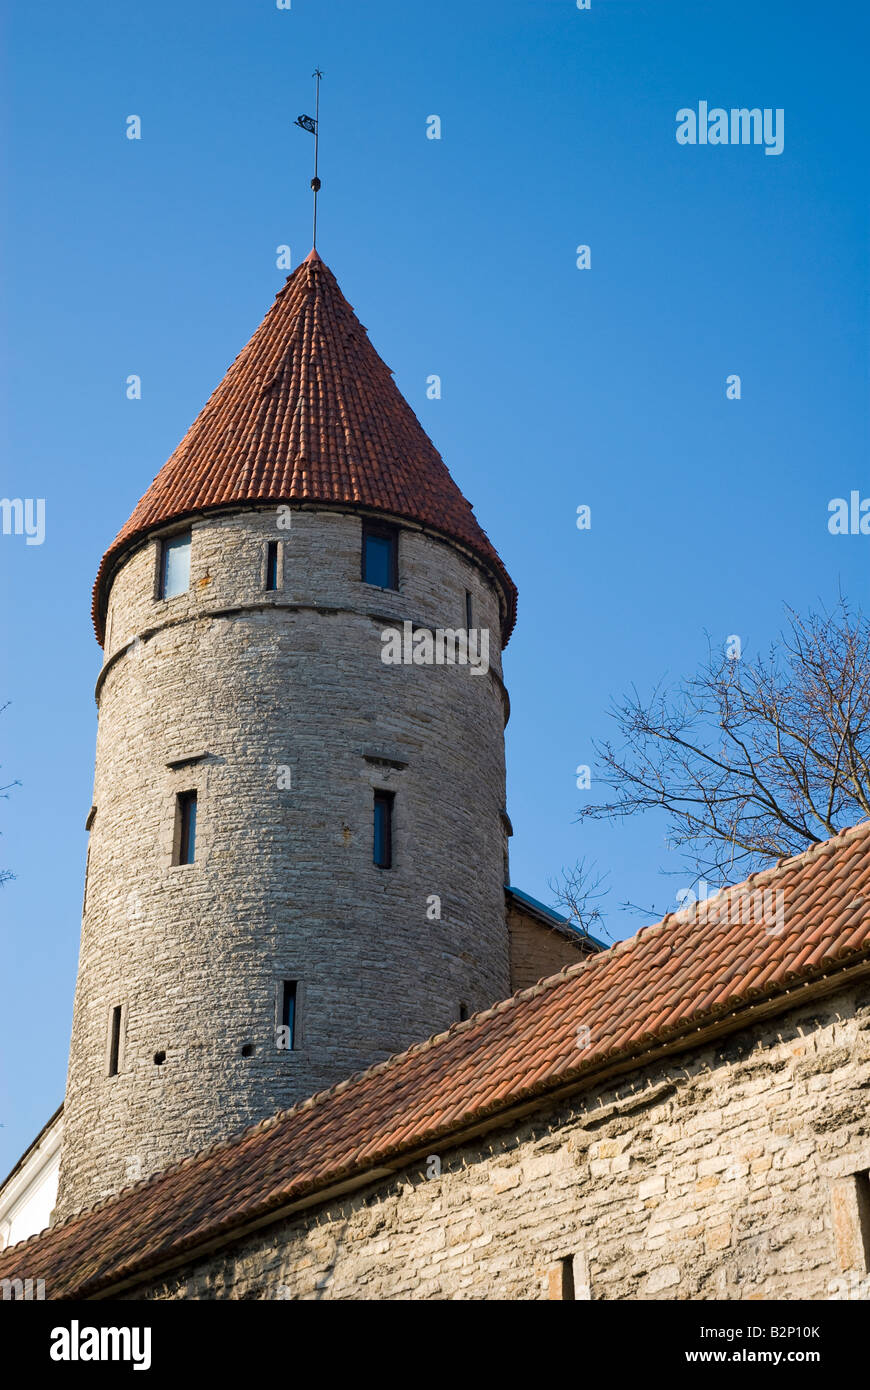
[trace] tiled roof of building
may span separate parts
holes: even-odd
[[[502,592],[503,641],[508,639],[516,617],[516,590],[495,550],[398,387],[325,263],[314,252],[292,272],[256,332],[232,365],[103,558],[94,588],[93,613],[98,639],[102,641],[108,591],[114,567],[125,551],[153,528],[216,508],[272,503],[304,502],[367,508],[421,524],[464,544],[494,573]]]
[[[439,1035],[204,1152],[1,1254],[0,1277],[45,1278],[47,1298],[86,1297],[182,1262],[203,1245],[215,1246],[296,1206],[324,1200],[335,1189],[350,1190],[491,1125],[508,1123],[519,1108],[593,1085],[606,1075],[637,1068],[665,1053],[685,1050],[857,978],[870,977],[870,822],[865,822],[693,908],[684,910]]]

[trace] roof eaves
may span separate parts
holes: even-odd
[[[515,900],[517,906],[528,912],[542,922],[542,924],[561,931],[566,936],[588,944],[600,951],[608,950],[607,945],[580,927],[570,919],[548,907],[530,895],[513,886],[506,886],[505,891],[507,897]]]

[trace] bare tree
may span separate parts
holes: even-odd
[[[788,607],[786,626],[765,655],[751,661],[710,648],[703,668],[668,692],[661,683],[646,702],[633,692],[609,711],[621,730],[619,748],[609,741],[595,746],[600,780],[614,792],[611,800],[582,808],[578,819],[618,819],[652,809],[664,810],[670,817],[668,839],[698,873],[732,883],[776,858],[791,855],[870,815],[870,622],[841,598],[832,611],[811,612],[805,619]]]
[[[558,878],[549,880],[549,888],[555,900],[582,934],[590,935],[593,928],[608,935],[603,925],[602,911],[597,904],[600,899],[604,898],[609,890],[601,888],[607,875],[596,872],[594,865],[587,865],[585,859],[577,861],[572,869],[563,869]]]

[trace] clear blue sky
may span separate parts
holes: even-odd
[[[0,1171],[8,1169],[63,1095],[77,952],[95,733],[93,689],[101,658],[89,622],[90,587],[101,555],[283,284],[274,248],[289,242],[295,263],[310,250],[310,137],[292,125],[312,104],[310,72],[323,67],[321,251],[518,582],[521,616],[505,662],[513,709],[507,734],[513,882],[547,900],[549,878],[583,854],[611,873],[610,933],[627,936],[644,920],[618,910],[623,901],[674,905],[662,820],[578,827],[574,769],[608,731],[607,704],[627,688],[695,669],[706,642],[739,633],[750,652],[778,629],[782,605],[865,595],[870,539],[828,535],[827,500],[870,487],[867,466],[868,332],[867,19],[865,7],[794,0],[594,0],[588,13],[569,0],[297,0],[284,12],[271,0],[7,1],[4,7],[4,444],[0,496],[46,498],[45,544],[1,535],[2,633],[0,775],[22,783],[0,807],[0,861],[18,876],[1,890]],[[676,110],[699,103],[785,109],[785,149],[776,157],[757,147],[678,146]],[[727,374],[742,375],[743,400],[725,401]],[[127,374],[142,375],[142,401],[124,398]],[[592,505],[592,531],[575,528],[578,504]],[[127,115],[142,117],[142,141],[125,139]],[[592,246],[592,270],[575,268],[577,244]],[[426,400],[428,374],[443,377],[443,399]],[[442,117],[441,142],[425,139],[430,114]]]

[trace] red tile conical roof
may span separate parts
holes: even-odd
[[[491,569],[503,593],[503,637],[506,642],[516,618],[516,590],[497,554],[435,448],[402,395],[327,266],[314,251],[287,280],[256,332],[236,359],[105,555],[94,587],[93,616],[98,638],[102,642],[109,583],[120,556],[152,528],[215,508],[296,501],[360,507],[419,522],[467,546]]]

